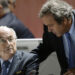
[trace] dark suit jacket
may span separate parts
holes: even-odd
[[[12,13],[10,12],[6,14],[1,18],[0,19],[0,25],[4,25],[14,29],[16,33],[18,38],[33,38],[34,36],[33,35],[25,25]]]
[[[58,38],[59,37],[55,37],[57,36],[52,33],[50,33],[49,34],[48,29],[44,24],[44,30],[43,39],[43,43],[40,44],[37,48],[37,49],[32,50],[32,52],[38,54],[39,58],[40,63],[41,62],[47,58],[51,53],[55,51],[57,55],[58,60],[61,68],[61,75],[63,75],[63,73],[67,71],[68,67],[68,61],[65,54],[64,48],[63,41],[62,37]],[[74,16],[75,18],[75,15],[73,11]]]
[[[21,52],[16,52],[16,54],[14,56],[11,64],[8,72],[8,75],[38,75],[38,60],[37,55],[30,53],[23,52],[19,51]],[[0,67],[0,73],[2,71],[1,66]],[[0,75],[1,75],[2,74],[0,74]]]

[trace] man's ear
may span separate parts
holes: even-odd
[[[69,19],[69,20],[66,18],[65,17],[63,22],[65,26],[67,23],[68,25],[72,24],[72,19]]]
[[[64,18],[63,23],[64,25],[68,24],[68,19]]]

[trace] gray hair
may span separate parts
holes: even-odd
[[[6,13],[10,12],[10,9],[8,7],[8,0],[0,0],[0,3],[3,7],[4,13]]]
[[[15,9],[15,6],[16,0],[8,0],[9,5],[10,3]]]
[[[42,7],[39,14],[40,18],[41,18],[46,15],[48,14],[52,14],[55,19],[58,23],[61,23],[64,18],[64,17],[68,19],[72,18],[71,17],[72,12],[73,10],[71,5],[70,5],[66,2],[62,0],[48,0]]]
[[[10,2],[11,4],[10,0],[0,0],[0,3],[3,7],[5,13],[10,12],[9,5]],[[12,1],[13,7],[14,5],[16,1],[17,0],[12,0]]]
[[[16,1],[16,0],[12,0],[14,4]]]
[[[0,4],[4,7],[2,8],[7,8],[8,6],[8,0],[0,0]]]
[[[16,3],[16,0],[12,0],[12,3]],[[8,0],[9,2],[11,1],[9,0]]]
[[[0,26],[0,31],[2,29],[6,30],[5,29],[12,31],[14,35],[13,35],[15,39],[17,39],[16,32],[14,31],[15,30],[6,26]]]

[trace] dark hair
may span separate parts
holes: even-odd
[[[68,21],[71,17],[72,11],[73,10],[71,5],[70,5],[64,1],[62,0],[48,0],[42,7],[39,14],[40,18],[41,18],[46,15],[48,14],[52,14],[55,19],[58,23],[61,23],[63,21],[64,17],[68,19]]]

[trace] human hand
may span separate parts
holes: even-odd
[[[64,75],[75,75],[75,68],[71,68],[73,69],[69,69]]]

